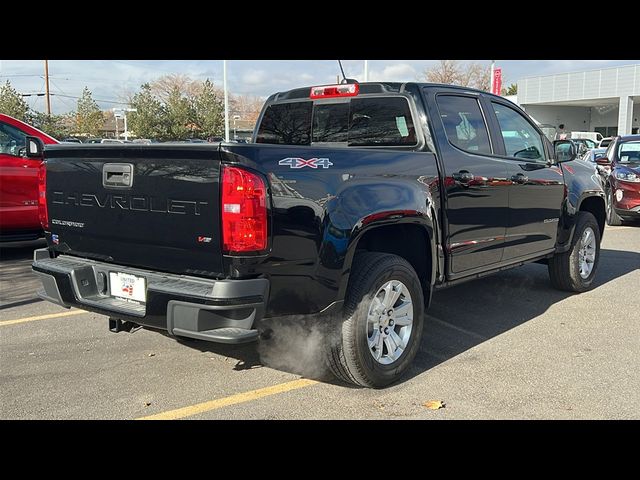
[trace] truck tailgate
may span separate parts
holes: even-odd
[[[181,274],[215,277],[222,273],[219,208],[219,185],[220,159],[217,145],[140,145],[48,146],[45,153],[47,168],[46,188],[49,220],[49,240],[55,250],[69,254],[125,265]]]

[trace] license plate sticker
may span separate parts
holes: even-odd
[[[110,272],[110,292],[112,296],[143,303],[146,302],[146,282],[145,278],[118,272]]]

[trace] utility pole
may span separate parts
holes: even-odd
[[[224,100],[224,111],[225,133],[225,142],[229,142],[229,110],[228,99],[227,76],[227,61],[223,59],[223,78]]]
[[[51,115],[50,95],[49,90],[49,81],[48,64],[48,60],[44,60],[44,65],[45,87],[46,107],[46,111],[47,115]]]
[[[366,82],[368,81],[369,73],[368,64],[368,60],[364,60],[364,82]]]

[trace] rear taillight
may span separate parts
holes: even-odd
[[[359,92],[359,84],[342,84],[311,87],[310,94],[311,99],[343,97],[348,97],[357,96]]]
[[[46,196],[46,166],[44,162],[40,166],[38,172],[38,210],[39,220],[44,230],[48,230],[49,227],[48,212]]]
[[[259,176],[246,170],[235,167],[223,166],[222,177],[222,202],[221,207],[222,229],[222,242],[223,250],[228,253],[259,251],[267,249],[267,229],[266,186],[264,180]]]

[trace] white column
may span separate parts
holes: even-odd
[[[368,60],[364,60],[364,82],[368,82],[369,73],[368,64]]]
[[[634,103],[632,98],[628,96],[623,96],[625,97],[620,97],[619,107],[618,128],[618,135],[627,135],[631,134],[632,129],[633,113],[633,107]]]

